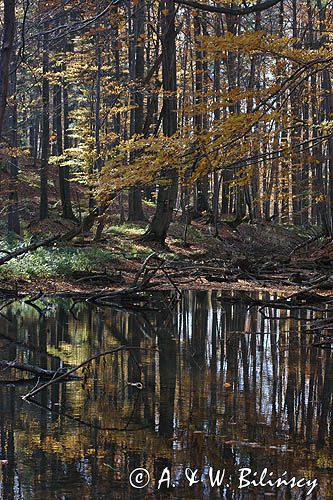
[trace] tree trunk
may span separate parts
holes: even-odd
[[[251,222],[254,220],[259,218],[260,214],[258,199],[259,195],[259,165],[254,169],[251,180],[251,184],[246,187],[245,193]],[[259,87],[260,71],[260,59],[258,55],[254,54],[251,59],[250,71],[247,89],[253,91],[257,87]],[[257,33],[261,28],[261,12],[257,12],[255,18],[255,25],[254,29]],[[249,97],[247,101],[247,112],[249,113],[253,112],[254,102],[253,97]],[[254,154],[259,154],[259,146],[254,149]]]
[[[213,200],[212,204],[213,210],[213,217],[215,236],[219,235],[218,234],[219,205],[220,193],[220,189],[222,177],[222,174],[219,174],[218,171],[214,171],[213,178]],[[214,92],[217,103],[218,102],[220,90],[221,90],[221,59],[216,58],[214,62]],[[214,109],[214,119],[217,123],[221,118],[221,110],[219,106]],[[221,36],[221,19],[219,15],[216,22],[216,36]]]
[[[303,188],[301,184],[302,178],[302,172],[299,163],[299,154],[297,153],[291,155],[291,171],[292,187],[291,185],[292,193],[292,219],[294,224],[299,225],[301,222],[302,196]],[[299,123],[301,119],[300,112],[301,114],[301,109],[299,105],[302,89],[300,86],[290,97],[290,105],[293,122],[293,128],[290,140],[292,149],[294,150],[301,139],[301,128],[298,124],[296,127],[295,123]],[[292,25],[293,37],[296,41],[298,32],[297,17],[297,5],[296,0],[293,0],[292,4],[293,14],[293,23]],[[296,65],[294,69],[296,69]]]
[[[233,194],[230,188],[230,184],[232,180],[232,174],[230,170],[225,170],[223,174],[222,195],[222,213],[229,213],[233,210],[234,198]],[[229,90],[235,89],[236,83],[236,54],[232,51],[228,51],[226,61],[226,70],[228,81],[228,86]],[[226,20],[227,31],[235,36],[237,32],[237,26],[239,21],[238,17],[227,15]],[[235,105],[230,105],[228,109],[230,115],[237,112]]]
[[[10,160],[9,168],[10,180],[9,200],[8,213],[8,231],[20,235],[20,225],[18,207],[18,194],[17,190],[18,174],[18,160],[17,156],[13,156]],[[18,144],[17,130],[18,126],[16,91],[16,83],[17,79],[16,70],[17,62],[15,57],[12,66],[11,79],[12,77],[11,93],[13,98],[11,124],[11,144],[13,148],[17,148]]]
[[[136,134],[142,134],[143,130],[143,106],[144,102],[143,95],[141,88],[144,76],[144,48],[143,41],[140,37],[144,32],[144,9],[142,3],[135,3],[133,11],[133,24],[134,46],[130,52],[129,65],[130,63],[130,74],[135,81],[134,94],[132,98],[132,104],[136,107],[131,110],[131,135]],[[128,221],[140,221],[144,219],[144,215],[142,205],[142,196],[141,189],[135,186],[132,186],[129,191],[129,206]]]
[[[2,138],[4,119],[6,107],[9,81],[9,71],[15,33],[15,0],[4,0],[4,23],[1,52],[0,57],[0,139]]]
[[[73,212],[71,197],[70,170],[70,166],[64,166],[60,168],[63,170],[63,188],[64,192],[63,209],[63,218],[75,220],[75,216]],[[70,125],[69,116],[69,106],[68,91],[67,84],[63,82],[63,107],[64,125],[63,138],[64,154],[70,148],[69,125]]]
[[[161,0],[160,3],[162,35],[162,63],[163,89],[165,93],[163,99],[163,105],[164,109],[163,118],[163,133],[167,136],[171,136],[177,131],[177,105],[176,90],[177,86],[176,73],[176,53],[175,10],[173,0]],[[178,191],[178,171],[172,168],[170,168],[160,176],[164,182],[169,180],[169,186],[160,186],[158,194],[156,210],[154,216],[146,233],[143,238],[145,241],[155,241],[164,245],[176,203]]]
[[[203,63],[204,54],[200,47],[201,24],[201,20],[198,13],[194,13],[193,15],[195,42],[196,47],[195,56],[195,103],[198,108],[202,108],[203,98],[204,62]],[[200,217],[204,212],[208,212],[209,208],[208,201],[208,189],[209,185],[208,180],[208,176],[205,175],[196,181],[195,187],[196,191],[194,212],[196,217]],[[203,128],[203,114],[196,109],[195,112],[194,121],[195,133],[200,134]]]
[[[100,139],[101,131],[101,103],[102,99],[101,92],[102,70],[102,49],[101,49],[99,37],[97,36],[96,42],[97,42],[96,54],[97,64],[96,87],[95,121],[95,140],[96,160],[93,169],[98,172],[102,169],[101,146],[101,137]],[[105,221],[103,217],[103,210],[101,206],[98,206],[98,212],[101,217],[100,218],[97,227],[94,239],[97,241],[101,239],[104,227]],[[92,195],[90,198],[90,209],[94,209],[96,202]]]
[[[62,159],[59,157],[62,157],[64,151],[63,146],[63,137],[62,114],[63,105],[62,100],[62,87],[58,84],[54,86],[54,130],[56,134],[55,153],[59,158],[58,162],[59,166],[59,186],[62,209],[62,217],[65,219],[74,219],[74,215],[72,209],[70,197],[69,172],[69,166],[61,166]],[[68,96],[66,96],[67,106],[66,118],[64,115],[64,128],[68,129]],[[66,146],[68,149],[68,134],[66,129],[65,137],[66,136]],[[64,112],[65,110],[65,94],[64,96]]]
[[[49,70],[48,39],[48,35],[44,33],[43,44],[43,71],[42,94],[42,149],[41,158],[40,181],[40,219],[42,220],[48,218],[48,172],[49,150],[49,140],[50,135],[49,114],[50,113],[49,106],[50,106],[49,99],[50,87],[47,75]]]

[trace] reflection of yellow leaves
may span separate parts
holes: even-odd
[[[225,383],[224,384],[224,388],[228,389],[232,387],[233,386],[229,383],[227,382]]]
[[[45,437],[42,442],[39,442],[39,448],[45,452],[60,455],[65,459],[71,459],[80,458],[84,456],[91,455],[95,454],[95,449],[87,446],[89,441],[88,442],[85,435],[81,435],[79,440],[77,435],[73,433],[69,434],[66,433],[58,438],[53,437],[49,435]],[[103,451],[98,453],[103,458]]]
[[[164,16],[167,16],[169,14],[169,10],[168,9],[164,9],[161,11]]]
[[[317,467],[325,469],[333,469],[333,459],[321,452],[317,459],[317,464],[316,462]]]

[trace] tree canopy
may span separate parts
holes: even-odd
[[[3,5],[3,25],[0,70],[0,135],[2,130],[2,166],[6,180],[1,195],[7,208],[9,231],[20,233],[20,212],[24,208],[23,183],[39,185],[38,206],[33,206],[32,215],[44,220],[59,211],[63,218],[76,220],[80,211],[93,211],[101,217],[115,199],[121,199],[122,211],[128,210],[128,220],[144,220],[146,201],[156,203],[156,211],[145,236],[164,243],[175,209],[185,213],[191,208],[193,216],[209,215],[216,222],[227,213],[241,220],[277,220],[290,223],[322,225],[327,233],[332,233],[333,177],[332,154],[332,5],[322,0],[235,2],[231,5],[220,1],[164,0],[149,2],[144,0],[85,2],[50,0],[46,2],[4,0]],[[80,204],[73,196],[73,186],[82,185]]]

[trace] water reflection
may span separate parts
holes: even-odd
[[[65,499],[186,498],[305,498],[306,489],[281,488],[277,491],[267,488],[238,489],[238,469],[245,466],[259,472],[266,467],[277,477],[286,470],[289,476],[318,478],[319,486],[311,498],[332,498],[333,441],[332,404],[333,363],[331,350],[312,348],[313,337],[304,332],[311,313],[305,310],[291,312],[266,310],[263,316],[257,307],[222,299],[217,292],[187,292],[176,305],[167,296],[168,305],[162,310],[139,310],[128,312],[115,308],[99,308],[80,302],[72,308],[72,301],[54,300],[42,314],[27,304],[13,303],[2,311],[6,317],[0,319],[1,359],[20,361],[55,370],[66,364],[74,366],[92,355],[122,345],[159,349],[143,351],[136,349],[103,358],[91,364],[79,381],[53,385],[36,397],[36,404],[24,402],[21,398],[37,382],[14,370],[3,370],[0,375],[0,460],[9,460],[0,469],[1,499]],[[205,472],[211,467],[227,471],[223,486],[212,488],[205,479],[189,488],[185,473],[186,466]],[[137,467],[145,467],[151,473],[151,483],[144,490],[136,490],[129,485],[129,474]],[[170,490],[157,490],[157,481],[165,467],[170,468],[175,487]],[[132,384],[142,382],[144,389],[140,390]]]

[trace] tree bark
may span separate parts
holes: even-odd
[[[66,136],[66,148],[69,148],[68,139],[68,134],[67,130],[69,125],[68,120],[68,101],[67,88],[66,91],[66,105],[67,111],[65,117],[65,91],[62,96],[62,86],[58,84],[54,86],[54,107],[53,111],[54,115],[54,130],[56,134],[55,154],[59,157],[58,161],[59,165],[58,169],[60,197],[62,208],[62,217],[65,219],[74,219],[74,215],[72,209],[70,195],[69,172],[69,167],[61,165],[62,157],[64,150],[63,136],[64,136],[64,142]],[[63,100],[64,102],[64,129],[67,131],[63,134],[63,127],[62,123],[63,113],[62,114],[63,106]]]
[[[160,0],[162,42],[162,75],[164,95],[163,100],[163,132],[165,136],[171,137],[177,131],[177,101],[176,92],[177,88],[176,71],[176,48],[175,11],[174,2],[171,0]],[[168,168],[161,176],[162,183],[169,182],[169,186],[160,186],[158,194],[156,210],[153,218],[148,229],[143,238],[145,241],[154,241],[164,245],[177,199],[178,189],[178,173],[176,169]]]
[[[195,54],[195,104],[200,108],[202,107],[203,99],[204,64],[203,60],[204,56],[203,52],[200,48],[200,37],[202,33],[201,26],[202,21],[197,12],[193,16],[194,32],[196,49]],[[208,212],[209,208],[208,201],[208,176],[205,175],[196,181],[195,187],[196,191],[194,212],[196,217],[200,217],[204,212]],[[203,128],[203,113],[197,109],[195,112],[194,121],[195,133],[200,134]]]
[[[144,32],[144,9],[142,3],[135,3],[133,11],[133,24],[132,29],[134,37],[134,46],[130,52],[129,65],[130,63],[130,73],[135,83],[134,90],[134,94],[132,98],[132,103],[135,107],[131,112],[131,135],[136,134],[142,134],[143,130],[143,107],[144,103],[143,94],[140,88],[142,86],[144,75],[144,46],[141,36]],[[142,203],[142,193],[140,188],[134,186],[129,189],[129,197],[128,201],[129,205],[128,220],[133,222],[136,221],[142,221],[144,218]]]
[[[2,43],[0,58],[0,140],[2,137],[5,113],[7,103],[7,99],[9,80],[9,73],[10,63],[13,47],[15,32],[15,25],[16,21],[15,14],[15,0],[4,0],[4,23]]]
[[[8,232],[15,233],[20,236],[20,224],[18,206],[18,193],[17,189],[18,175],[18,159],[17,154],[11,157],[9,164],[10,184],[8,214]],[[17,77],[16,68],[17,61],[13,57],[12,70],[12,77],[11,92],[13,100],[11,118],[11,144],[13,148],[17,148],[18,144],[18,122],[17,111],[16,88]]]
[[[48,209],[48,177],[49,145],[50,130],[49,119],[49,107],[50,105],[49,100],[50,86],[47,74],[49,69],[48,40],[48,35],[44,33],[43,42],[43,71],[42,94],[42,151],[41,158],[40,181],[40,220],[47,219],[49,214]]]
[[[73,212],[71,197],[70,170],[70,166],[62,166],[61,168],[63,172],[63,187],[64,191],[63,210],[63,217],[69,219],[75,220],[75,216]],[[63,83],[63,111],[64,123],[63,140],[64,154],[70,148],[69,127],[70,123],[69,116],[69,103],[67,83]]]

